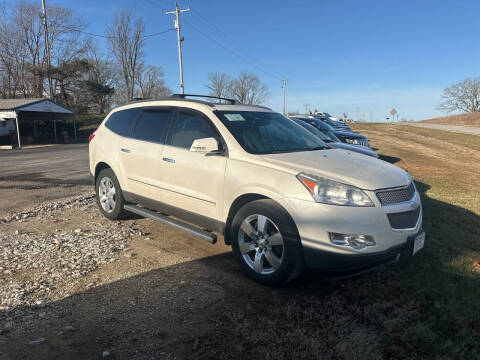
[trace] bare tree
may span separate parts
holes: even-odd
[[[10,12],[5,9],[0,19],[0,72],[4,87],[2,91],[2,96],[15,97],[24,97],[33,96],[40,97],[44,95],[45,75],[47,71],[43,27],[39,17],[40,9],[40,3],[17,0]],[[82,54],[88,41],[79,33],[85,26],[82,20],[74,15],[71,10],[58,6],[48,6],[48,13],[49,39],[51,51],[51,63],[53,67],[57,66],[61,63],[72,60]]]
[[[137,76],[139,68],[143,62],[143,53],[145,24],[140,17],[135,18],[131,11],[122,10],[116,13],[112,25],[107,28],[107,32],[111,51],[120,66],[125,89],[125,101],[128,102],[134,96],[135,86],[137,82]]]
[[[88,59],[90,66],[88,73],[85,80],[84,85],[86,92],[83,93],[84,97],[84,101],[94,105],[95,109],[91,109],[96,113],[103,114],[109,110],[111,99],[115,91],[115,68],[113,63],[108,58],[108,57],[101,53],[96,46],[92,45],[89,50],[88,55]]]
[[[214,72],[208,74],[208,78],[210,82],[205,86],[210,90],[209,95],[220,97],[226,97],[230,96],[232,80],[230,76],[224,73]]]
[[[270,94],[266,85],[261,83],[260,79],[256,75],[250,74],[246,71],[242,71],[238,78],[232,80],[230,88],[230,97],[238,101],[243,104],[247,104],[258,105],[263,103],[269,98]]]
[[[448,113],[457,111],[471,113],[480,112],[480,77],[474,77],[472,78],[468,78],[444,89],[443,91],[442,98],[445,101],[439,105],[438,109]]]
[[[137,75],[138,83],[138,92],[140,97],[147,98],[159,98],[167,96],[171,93],[170,89],[166,87],[165,82],[163,78],[163,72],[161,68],[156,66],[148,65],[144,66],[142,65],[139,70],[139,74]]]

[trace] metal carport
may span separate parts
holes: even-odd
[[[62,126],[67,134],[67,120],[73,119],[73,137],[76,142],[76,131],[73,111],[49,99],[41,98],[32,98],[28,99],[0,99],[0,121],[9,122],[14,125],[19,149],[22,145],[22,141],[29,143],[37,143],[40,141],[53,141],[58,144],[57,122],[65,121]],[[45,138],[43,140],[38,134],[38,127],[40,123],[44,129]],[[53,131],[53,139],[50,138]]]

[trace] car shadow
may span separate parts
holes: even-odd
[[[379,154],[379,159],[383,160],[392,164],[394,164],[402,159],[399,159],[401,158],[386,155],[382,154]]]
[[[474,237],[480,225],[479,216],[465,209],[428,197],[429,184],[415,182],[423,201],[424,225],[427,235],[426,247],[419,254],[402,264],[355,278],[329,283],[316,272],[307,272],[295,281],[283,287],[273,288],[254,283],[242,275],[231,252],[155,269],[85,290],[42,306],[26,306],[0,312],[0,324],[11,323],[8,328],[0,328],[0,343],[3,359],[102,359],[102,352],[109,351],[108,358],[123,359],[230,359],[245,357],[256,359],[301,358],[342,358],[372,359],[391,358],[398,340],[391,333],[402,333],[413,312],[419,322],[424,312],[433,311],[432,300],[446,307],[455,300],[460,308],[470,306],[454,316],[461,317],[478,310],[478,299],[456,296],[455,285],[465,291],[479,289],[478,277],[457,273],[455,283],[451,284],[452,270],[449,264],[473,249],[478,250],[478,240]],[[44,338],[41,345],[28,345],[29,341]],[[428,350],[428,339],[417,339]],[[447,286],[451,293],[441,292]]]

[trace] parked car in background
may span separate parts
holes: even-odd
[[[320,269],[330,275],[339,274],[347,275],[395,262],[402,256],[412,256],[423,247],[425,235],[422,229],[422,215],[421,200],[410,175],[404,170],[389,163],[355,153],[332,148],[308,131],[282,115],[264,107],[237,104],[234,100],[222,99],[223,104],[187,99],[184,94],[165,100],[137,102],[114,109],[89,138],[89,163],[95,186],[97,203],[101,213],[109,219],[116,220],[130,212],[176,227],[211,243],[217,240],[213,231],[223,234],[225,244],[232,245],[234,256],[243,272],[252,279],[267,284],[282,284],[296,278],[305,267]]]
[[[328,118],[333,121],[340,121],[340,119],[329,114],[329,113],[324,112],[319,114],[323,114],[323,116]]]
[[[341,142],[349,144],[354,145],[369,147],[368,139],[363,135],[347,131],[342,131],[334,128],[327,124],[326,122],[316,118],[306,117],[295,117],[301,120],[306,122],[319,130],[323,132],[328,131],[332,132]]]
[[[332,120],[330,116],[323,115],[326,113],[318,113],[313,117],[320,120],[331,126],[335,129],[341,131],[343,131],[352,132],[351,128],[345,123],[343,122]]]
[[[291,117],[293,121],[306,129],[326,143],[330,146],[346,150],[355,152],[376,158],[379,156],[370,148],[365,146],[357,146],[348,144],[343,142],[335,136],[333,132],[330,132],[330,135],[321,131],[313,126],[304,121],[299,118]]]

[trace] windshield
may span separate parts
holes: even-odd
[[[323,118],[322,120],[331,126],[334,127],[338,126],[337,124],[328,118]]]
[[[326,135],[335,142],[342,142],[334,133],[335,129],[326,123],[318,119],[308,118],[303,118],[299,120],[306,122],[314,127]]]
[[[326,144],[318,138],[282,115],[274,112],[240,111],[215,111],[215,113],[243,148],[246,151],[253,154],[265,154],[319,150],[327,148]]]
[[[318,129],[309,124],[306,123],[300,120],[294,120],[295,122],[301,126],[306,129],[313,134],[321,139],[322,141],[327,142],[331,142],[332,140],[331,138]]]
[[[341,140],[331,131],[329,130],[324,132],[335,142],[341,142]]]

